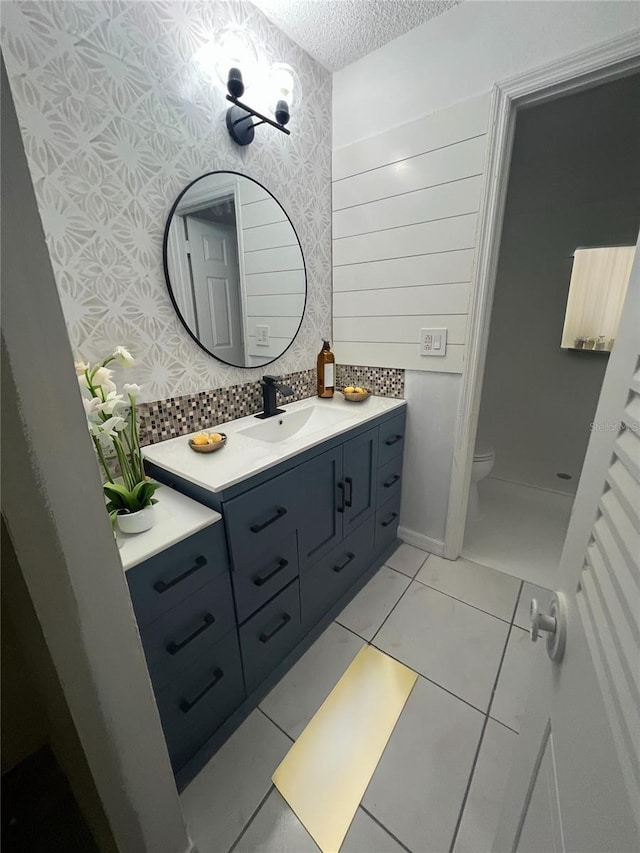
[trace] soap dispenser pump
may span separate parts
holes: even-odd
[[[317,358],[317,397],[328,398],[333,397],[335,388],[335,357],[331,350],[329,341],[323,340],[323,346]]]

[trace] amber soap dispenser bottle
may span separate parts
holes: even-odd
[[[333,397],[335,388],[335,357],[331,350],[329,341],[325,340],[317,359],[317,397],[328,398]]]

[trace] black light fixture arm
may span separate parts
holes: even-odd
[[[238,117],[233,122],[234,126],[241,122],[246,121],[252,116],[261,120],[251,125],[251,127],[256,127],[265,123],[279,130],[289,136],[291,131],[282,125],[270,119],[247,105],[228,93],[226,99],[249,115]]]

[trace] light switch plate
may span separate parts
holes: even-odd
[[[446,354],[447,332],[447,328],[439,328],[435,329],[420,329],[420,356],[443,356]]]
[[[256,331],[256,346],[270,346],[270,330],[269,326],[265,325],[256,325],[255,329]]]

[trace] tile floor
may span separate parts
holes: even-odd
[[[479,518],[467,525],[462,555],[467,559],[515,576],[531,583],[552,589],[557,585],[558,568],[573,503],[573,496],[561,494],[489,477],[479,483]]]
[[[403,544],[255,710],[182,794],[183,809],[193,839],[201,853],[310,853],[318,848],[271,782],[271,775],[362,646],[369,643],[414,669],[420,675],[384,752],[341,849],[343,853],[489,853],[526,700],[527,674],[533,654],[544,653],[542,642],[533,647],[526,632],[530,597],[536,596],[546,604],[548,591],[462,558],[454,563]]]

